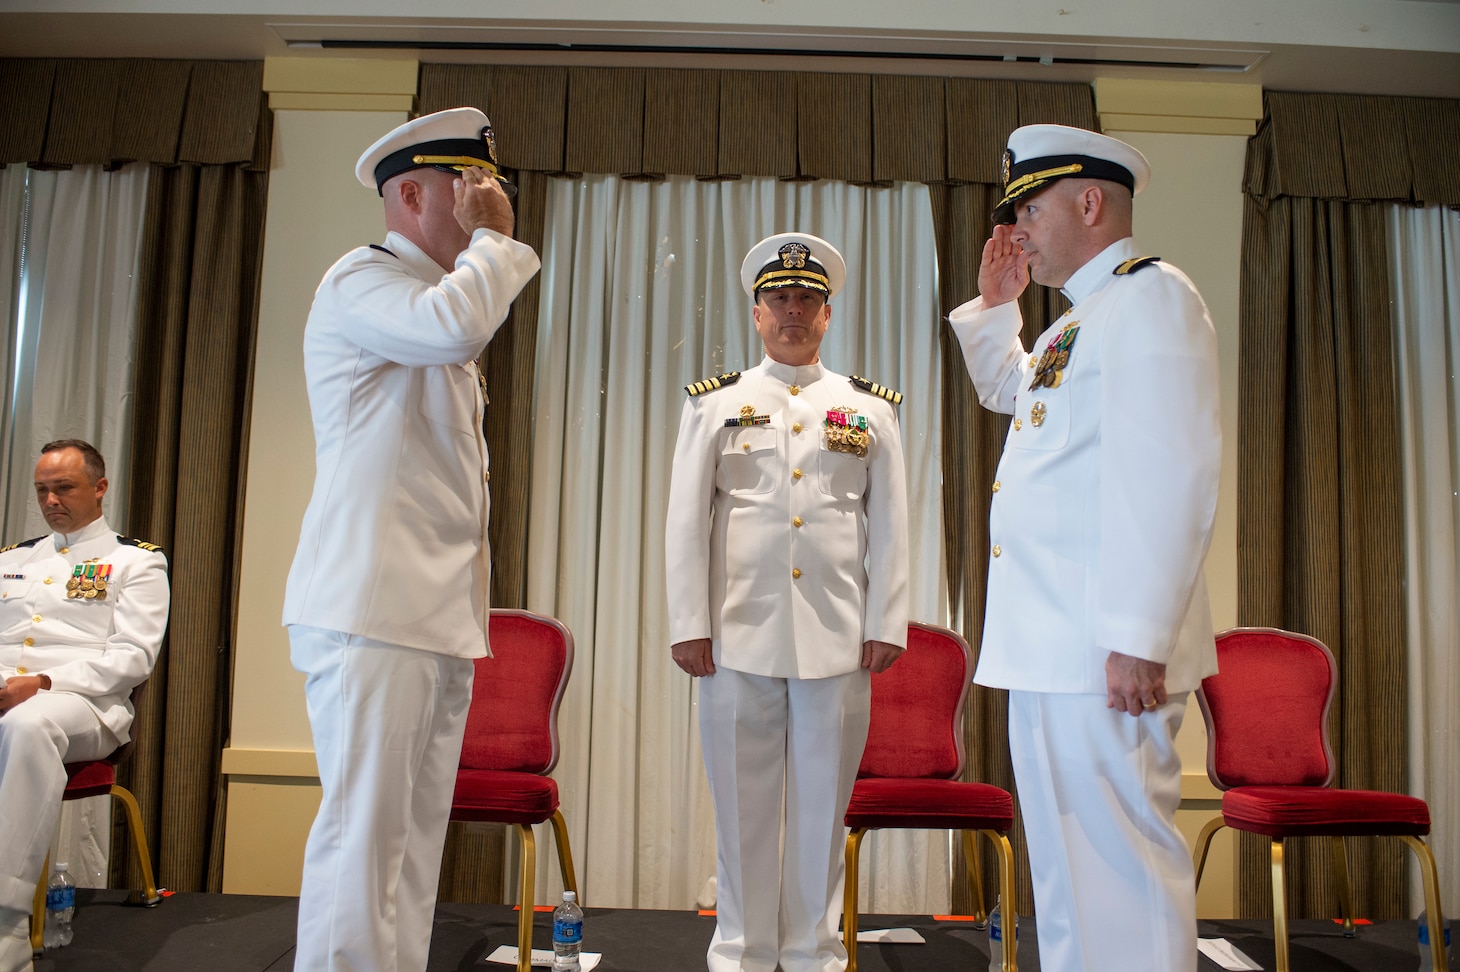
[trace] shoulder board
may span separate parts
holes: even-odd
[[[162,552],[160,545],[132,538],[123,537],[119,535],[117,538],[119,544],[134,546],[152,552]]]
[[[850,383],[862,390],[886,400],[895,405],[900,405],[903,399],[902,394],[894,390],[856,375],[850,377]]]
[[[372,249],[377,250],[390,256],[398,258],[394,253],[385,247],[374,243],[368,245]]]
[[[1160,261],[1161,257],[1151,256],[1133,258],[1122,262],[1113,271],[1114,275],[1128,275]]]
[[[741,372],[735,371],[700,380],[684,387],[689,396],[696,396],[709,391],[732,385],[740,380]]]
[[[17,543],[0,548],[0,553],[8,552],[16,549],[31,547],[38,543],[46,537],[42,536]]]

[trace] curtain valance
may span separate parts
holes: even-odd
[[[270,129],[260,61],[223,61],[136,59],[7,59],[0,59],[0,132],[0,164],[21,163],[44,169],[96,163],[110,167],[130,162],[216,164],[239,163],[254,171],[267,170]]]

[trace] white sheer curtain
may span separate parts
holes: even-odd
[[[1429,802],[1432,827],[1429,841],[1437,860],[1443,901],[1451,911],[1460,900],[1460,697],[1460,443],[1460,249],[1460,212],[1436,206],[1421,209],[1393,206],[1388,228],[1395,329],[1406,535],[1407,617],[1411,791]],[[1417,912],[1423,900],[1416,874],[1411,899]]]
[[[662,553],[669,466],[686,384],[708,375],[753,366],[763,357],[739,280],[739,265],[751,244],[772,233],[796,229],[826,237],[848,257],[848,287],[838,297],[821,356],[836,371],[864,375],[906,393],[900,415],[907,456],[911,513],[913,617],[940,622],[945,602],[941,549],[938,326],[935,247],[929,195],[921,184],[869,190],[838,183],[788,184],[769,179],[706,183],[683,177],[653,184],[596,176],[555,182],[549,192],[534,401],[533,487],[529,523],[528,607],[561,618],[574,632],[578,654],[559,723],[564,743],[557,771],[586,902],[600,906],[683,909],[694,906],[715,866],[713,818],[700,755],[695,685],[669,661]],[[863,850],[868,882],[865,910],[927,912],[948,907],[948,841],[946,833],[888,833]],[[551,861],[543,861],[538,880],[540,902],[554,901],[558,878]]]
[[[41,445],[50,440],[76,437],[92,442],[107,459],[109,487],[105,508],[110,525],[125,531],[132,382],[136,323],[136,286],[149,167],[137,163],[111,173],[93,165],[64,171],[38,171],[15,165],[0,169],[0,305],[8,315],[3,357],[3,446],[0,450],[0,499],[3,503],[3,536],[7,544],[49,532],[33,498],[33,470]],[[79,885],[105,887],[110,827],[110,797],[99,797],[65,804],[52,860],[66,860]]]

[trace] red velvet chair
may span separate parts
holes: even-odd
[[[1330,788],[1335,765],[1327,734],[1327,716],[1336,689],[1337,667],[1330,649],[1313,638],[1274,628],[1233,628],[1216,636],[1220,673],[1204,680],[1198,698],[1208,731],[1208,775],[1223,792],[1222,815],[1203,827],[1193,858],[1198,885],[1212,836],[1224,826],[1270,838],[1274,931],[1278,972],[1289,972],[1282,845],[1287,837],[1329,837],[1346,936],[1354,937],[1352,895],[1343,836],[1396,836],[1410,846],[1421,866],[1435,968],[1446,968],[1436,862],[1422,837],[1430,832],[1429,808],[1423,800],[1400,793]]]
[[[143,889],[132,896],[135,903],[154,908],[162,899],[156,885],[138,804],[133,794],[116,782],[116,768],[129,754],[135,740],[135,735],[105,759],[65,764],[68,780],[62,796],[63,802],[96,796],[110,795],[120,802],[124,810],[136,857],[143,879]],[[33,951],[38,954],[42,951],[46,911],[45,907],[46,889],[50,876],[51,863],[48,856],[34,896],[30,935]],[[132,698],[134,707],[146,682],[133,689]]]
[[[868,739],[844,823],[851,831],[847,839],[843,935],[849,957],[848,972],[856,972],[859,848],[866,831],[873,829],[959,829],[977,920],[985,919],[980,869],[974,845],[975,831],[993,842],[999,853],[1000,890],[1004,903],[1015,901],[1013,852],[1006,835],[1014,823],[1011,793],[991,784],[958,781],[965,759],[961,733],[963,708],[973,673],[973,657],[967,642],[953,630],[919,622],[911,622],[907,650],[887,671],[871,676],[871,717]],[[1011,935],[1005,941],[1003,970],[1016,971],[1016,942]]]
[[[532,825],[550,821],[555,834],[564,888],[577,891],[568,835],[561,811],[556,782],[548,775],[559,758],[557,715],[573,664],[572,633],[558,620],[521,610],[495,608],[490,615],[490,639],[494,657],[478,659],[451,815],[453,821],[502,823],[515,826],[522,839],[518,931],[518,970],[529,972],[534,911],[536,852]]]

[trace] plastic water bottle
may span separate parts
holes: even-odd
[[[989,914],[987,924],[989,933],[990,955],[989,972],[1003,972],[1003,950],[1004,940],[1003,917],[1001,910],[1001,899],[996,899],[996,904],[994,908]],[[1012,930],[1011,934],[1017,941],[1017,930],[1018,918],[1017,913],[1013,913],[1010,926]]]
[[[1418,919],[1418,930],[1419,968],[1420,972],[1434,972],[1435,968],[1432,955],[1430,935],[1426,912],[1422,911]],[[1451,936],[1451,922],[1447,919],[1443,924],[1443,939],[1446,949],[1447,959],[1450,954]]]
[[[68,863],[56,862],[54,873],[47,886],[46,901],[46,919],[43,945],[48,949],[69,945],[74,937],[71,925],[75,907],[75,885],[68,873]]]
[[[553,972],[578,972],[580,968],[580,957],[584,916],[576,901],[576,892],[565,889],[562,902],[553,912],[553,945],[554,951]]]

